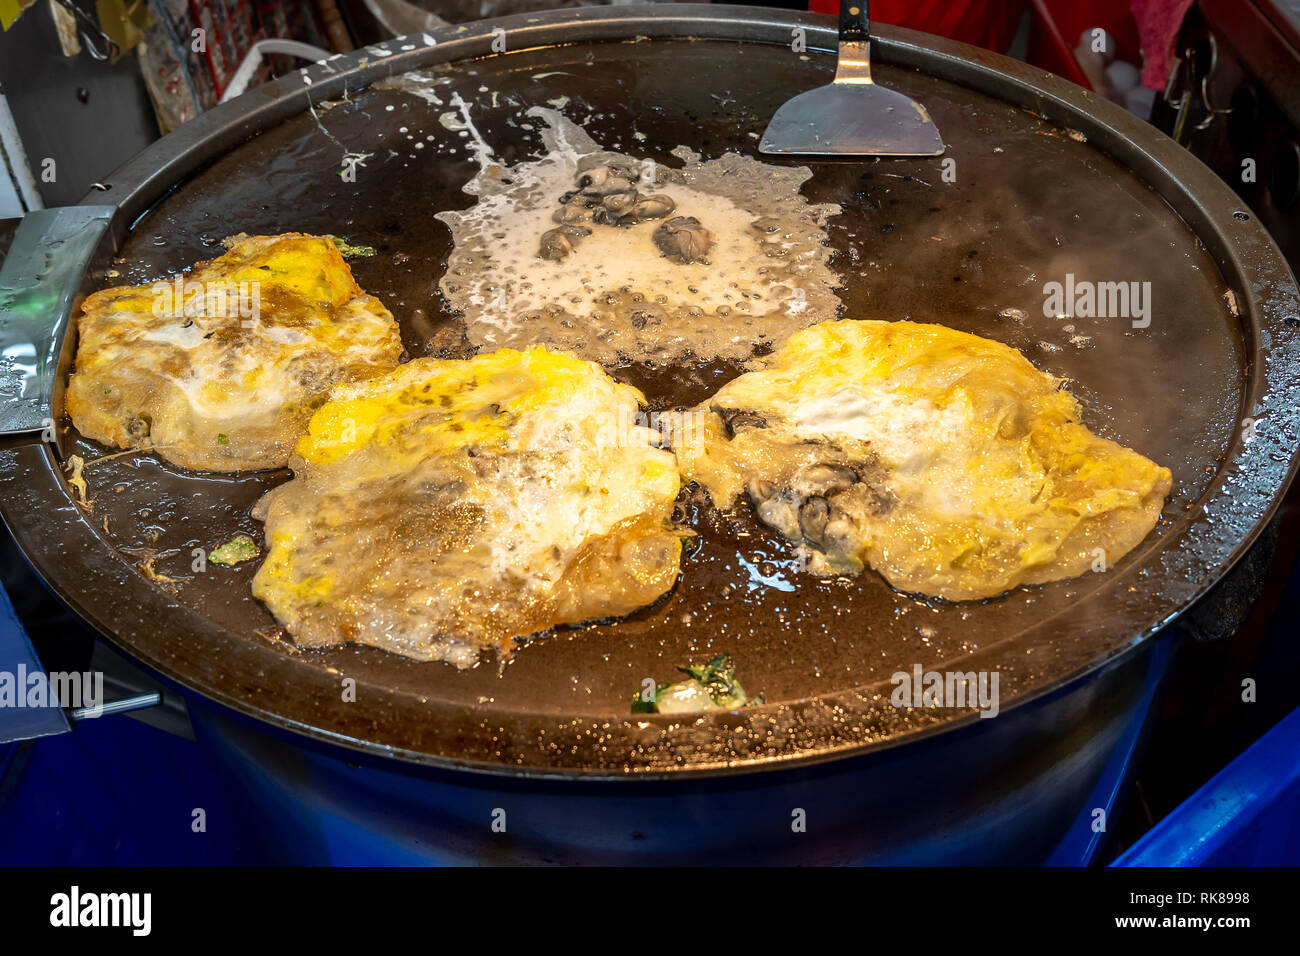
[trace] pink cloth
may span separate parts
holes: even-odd
[[[1137,24],[1144,61],[1142,83],[1149,88],[1158,91],[1164,89],[1171,67],[1177,37],[1185,16],[1194,0],[1131,0],[1131,8]]]

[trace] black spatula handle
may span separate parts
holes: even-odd
[[[869,17],[867,0],[841,0],[839,23],[839,41],[869,41]]]

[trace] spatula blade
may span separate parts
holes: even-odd
[[[871,83],[833,83],[796,96],[780,107],[770,122],[760,142],[759,151],[766,154],[825,155],[940,156],[945,148],[938,130],[923,106],[905,95]]]

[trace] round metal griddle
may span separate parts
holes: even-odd
[[[791,550],[743,513],[727,518],[692,500],[686,517],[702,536],[671,595],[624,621],[558,631],[523,647],[505,667],[490,659],[468,673],[353,646],[308,653],[275,636],[272,617],[248,592],[255,565],[191,571],[191,550],[261,531],[248,509],[288,474],[188,475],[147,453],[122,456],[87,470],[93,513],[73,503],[60,459],[104,455],[65,425],[58,446],[11,440],[0,451],[0,499],[11,530],[36,567],[62,597],[120,646],[186,687],[275,725],[382,756],[451,768],[604,777],[703,774],[829,759],[917,739],[978,719],[972,711],[894,708],[889,675],[902,669],[999,671],[1002,711],[1081,680],[1138,647],[1206,593],[1242,555],[1277,505],[1295,465],[1300,384],[1296,358],[1297,297],[1294,281],[1273,244],[1211,172],[1145,123],[1069,83],[1001,56],[910,32],[884,29],[874,46],[879,80],[925,103],[949,146],[946,159],[812,162],[807,198],[844,206],[829,228],[846,316],[939,322],[1016,346],[1041,368],[1070,379],[1091,427],[1173,469],[1174,488],[1155,532],[1112,570],[979,603],[932,605],[892,591],[874,574],[824,582],[795,573]],[[752,153],[772,110],[794,94],[830,80],[835,34],[829,18],[746,8],[691,6],[581,10],[511,17],[365,49],[262,87],[187,124],[124,167],[86,202],[116,202],[125,234],[112,277],[92,271],[81,291],[162,277],[215,254],[230,233],[331,232],[379,251],[352,264],[357,281],[397,315],[409,355],[455,354],[459,323],[437,293],[450,235],[432,214],[473,202],[460,188],[477,167],[440,108],[406,91],[372,86],[387,76],[431,68],[469,104],[478,130],[504,163],[535,156],[541,138],[521,124],[525,108],[557,102],[602,145],[674,165],[671,148]],[[644,678],[673,679],[676,667],[727,652],[736,659],[740,679],[766,706],[695,717],[629,717],[629,701]],[[1150,281],[1154,308],[1148,329],[1125,320],[1045,317],[1043,285],[1070,274],[1094,281]],[[660,368],[631,364],[610,371],[645,390],[654,409],[694,405],[741,370],[726,363]],[[339,177],[344,152],[366,154],[352,183]],[[148,577],[142,556],[152,551],[154,571],[183,580],[172,591]],[[1248,443],[1239,424],[1247,417],[1261,421]],[[806,53],[789,47],[795,27],[806,37]],[[493,52],[494,27],[502,29],[507,53]],[[344,701],[343,679],[355,679],[355,702]]]

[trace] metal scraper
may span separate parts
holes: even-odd
[[[870,38],[867,0],[840,0],[838,67],[834,82],[791,98],[773,116],[758,147],[765,154],[919,156],[940,156],[946,147],[925,107],[908,97],[872,82],[869,57]]]

